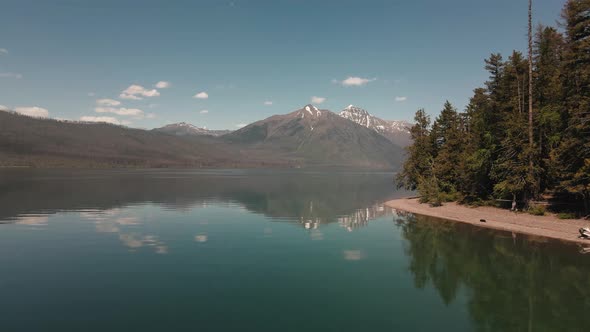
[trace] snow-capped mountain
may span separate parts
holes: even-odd
[[[207,135],[212,136],[219,136],[227,134],[231,132],[230,130],[210,130],[206,128],[201,128],[185,122],[179,122],[181,123],[170,124],[163,127],[157,128],[153,130],[155,131],[162,132],[178,136],[196,135],[197,136]]]
[[[403,151],[399,146],[373,130],[352,122],[328,110],[321,109],[309,104],[299,109],[287,114],[274,115],[266,119],[255,122],[224,136],[223,139],[232,144],[240,144],[255,151],[263,151],[272,152],[275,158],[289,158],[309,166],[322,165],[394,169],[398,168],[403,156]]]
[[[411,143],[410,132],[411,125],[409,122],[405,121],[385,120],[374,116],[365,110],[361,108],[350,105],[339,113],[340,116],[377,132],[389,139],[394,143],[403,147],[407,146]]]
[[[299,114],[301,114],[301,118],[305,118],[305,114],[306,115],[313,117],[318,117],[322,115],[322,112],[316,107],[314,105],[308,104],[303,108],[299,110]]]

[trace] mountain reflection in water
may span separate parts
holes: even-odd
[[[392,181],[393,177],[390,173],[340,172],[271,171],[249,170],[171,171],[165,170],[133,171],[3,170],[0,174],[0,223],[40,224],[48,222],[46,216],[58,212],[81,211],[85,217],[92,214],[95,219],[126,207],[145,204],[155,204],[167,209],[181,211],[216,204],[236,204],[254,213],[262,214],[272,219],[299,222],[304,228],[317,228],[319,224],[338,222],[349,230],[358,227],[370,220],[387,212],[381,203],[390,198],[405,194],[394,190]]]
[[[588,328],[583,318],[590,309],[590,256],[578,253],[579,248],[548,240],[495,231],[396,211],[383,206],[384,200],[409,194],[394,190],[391,173],[242,170],[173,171],[161,170],[1,170],[0,175],[0,303],[3,331],[153,331],[202,329],[208,331],[330,331],[583,331]]]

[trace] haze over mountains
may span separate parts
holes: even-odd
[[[67,167],[282,167],[334,167],[396,170],[402,162],[404,153],[402,148],[410,139],[405,123],[384,120],[374,117],[362,109],[350,106],[339,114],[310,105],[306,106],[289,114],[277,115],[253,123],[233,132],[221,130],[210,130],[185,123],[173,124],[151,130],[135,129],[103,123],[86,123],[33,118],[9,112],[0,112],[0,166]]]

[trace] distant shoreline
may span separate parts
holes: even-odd
[[[511,232],[528,235],[544,237],[574,243],[586,244],[590,245],[590,240],[579,239],[579,228],[590,226],[590,221],[580,219],[568,220],[558,219],[555,215],[539,216],[535,216],[524,213],[516,213],[506,210],[493,207],[471,207],[460,205],[456,203],[446,203],[442,206],[438,207],[432,207],[427,204],[421,204],[417,198],[406,198],[402,199],[397,199],[386,202],[386,205],[392,208],[416,214],[445,219],[458,222],[470,224],[475,226]],[[480,222],[482,218],[486,222]]]

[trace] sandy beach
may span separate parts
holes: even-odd
[[[456,203],[446,203],[442,206],[438,207],[431,207],[427,204],[420,204],[418,199],[412,198],[391,200],[385,204],[389,207],[417,214],[441,218],[488,228],[514,232],[517,233],[538,236],[577,243],[590,244],[590,240],[579,239],[579,228],[590,226],[590,221],[581,219],[571,220],[562,220],[553,215],[539,216],[535,216],[525,213],[515,213],[510,211],[492,207],[471,207],[460,205]],[[487,220],[481,223],[480,219]]]

